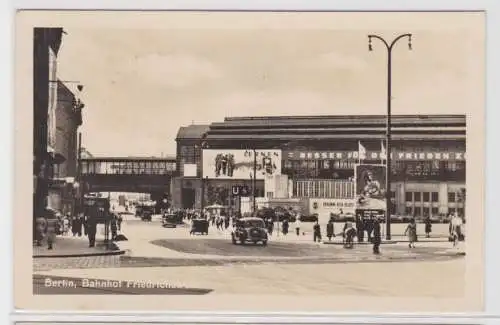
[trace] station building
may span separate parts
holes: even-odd
[[[230,193],[233,185],[246,185],[250,190],[254,184],[259,202],[266,200],[284,200],[309,201],[309,212],[325,213],[338,212],[339,207],[345,207],[344,213],[351,209],[355,198],[354,167],[357,163],[370,164],[385,164],[384,152],[386,129],[386,116],[287,116],[265,117],[229,117],[209,125],[192,125],[180,128],[177,135],[177,177],[173,180],[171,189],[174,206],[184,208],[197,208],[215,203],[232,206],[237,206],[236,197]],[[466,137],[466,117],[462,115],[406,115],[392,117],[392,176],[391,185],[393,214],[421,216],[434,216],[457,212],[463,216],[465,203]]]

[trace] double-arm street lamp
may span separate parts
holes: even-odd
[[[398,36],[390,43],[380,36],[372,34],[368,35],[369,43],[369,51],[373,51],[372,44],[372,39],[377,39],[383,43],[387,50],[387,70],[388,68],[387,77],[387,106],[386,139],[386,210],[386,239],[391,240],[391,222],[390,218],[391,202],[391,161],[391,101],[392,97],[391,92],[391,85],[392,53],[394,46],[398,41],[404,38],[408,38],[408,46],[411,51],[412,47],[412,34],[406,33],[408,34],[402,34]]]

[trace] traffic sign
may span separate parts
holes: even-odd
[[[250,191],[248,187],[249,186],[243,185],[234,185],[236,186],[232,186],[232,195],[235,196],[248,196],[250,195]]]

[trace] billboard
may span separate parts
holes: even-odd
[[[209,149],[203,150],[203,177],[211,179],[237,179],[244,180],[253,178],[254,170],[254,150]],[[264,179],[272,176],[281,174],[281,150],[255,150],[256,160],[255,168],[256,170],[256,179]]]
[[[386,193],[386,166],[382,165],[360,164],[355,166],[355,170],[354,174],[355,178],[356,208],[358,210],[386,210],[386,201],[385,197]]]

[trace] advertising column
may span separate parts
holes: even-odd
[[[356,215],[360,214],[365,216],[376,215],[385,215],[386,207],[386,201],[385,196],[386,190],[385,186],[386,180],[386,167],[383,165],[361,164],[355,166],[355,172],[354,170],[355,180],[356,206]]]

